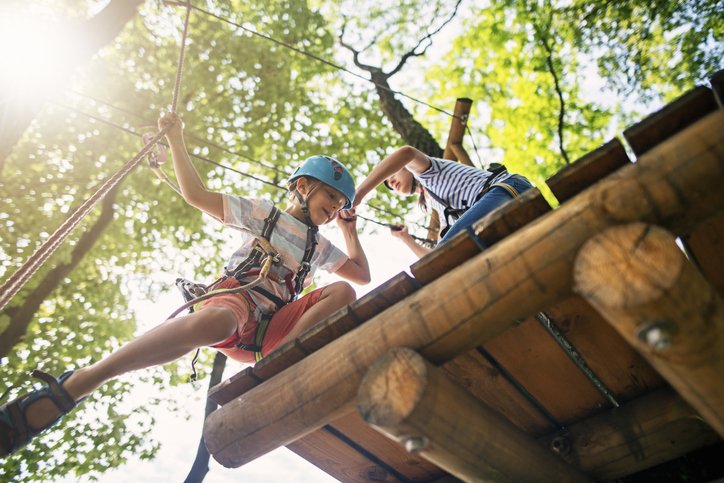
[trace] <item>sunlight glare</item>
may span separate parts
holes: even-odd
[[[5,11],[0,22],[0,102],[9,99],[25,98],[49,94],[65,87],[59,79],[67,79],[74,66],[74,48],[78,48],[68,30],[59,28],[57,24],[27,15],[9,15]]]

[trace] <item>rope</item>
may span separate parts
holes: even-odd
[[[173,94],[172,109],[171,107],[172,112],[176,113],[181,81],[182,72],[184,60],[186,43],[191,10],[191,0],[187,0],[186,5],[186,14],[180,52]]]
[[[128,162],[114,175],[110,178],[87,200],[81,206],[76,212],[63,222],[60,226],[13,275],[0,286],[0,311],[11,299],[70,234],[73,230],[101,199],[123,179],[143,158],[173,125],[167,125],[132,159]],[[182,43],[176,82],[174,89],[174,101],[173,110],[175,111],[176,103],[180,89],[180,75],[185,47]],[[183,39],[184,45],[187,36],[188,22],[188,13],[184,31]]]

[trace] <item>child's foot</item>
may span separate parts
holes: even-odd
[[[30,375],[46,381],[48,385],[16,399],[0,407],[0,457],[15,453],[26,445],[41,432],[51,427],[59,421],[62,416],[68,413],[78,405],[61,384],[70,377],[73,371],[67,372],[57,379],[46,373],[36,370]],[[82,402],[85,398],[77,402]]]

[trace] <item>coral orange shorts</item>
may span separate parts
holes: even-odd
[[[258,323],[253,316],[256,306],[247,292],[242,292],[237,294],[220,294],[202,302],[199,310],[210,306],[227,308],[234,314],[237,320],[237,333],[225,341],[212,346],[232,359],[246,363],[255,363],[255,353],[235,347],[241,343],[249,345],[254,345]],[[274,313],[266,331],[262,345],[262,356],[265,356],[277,347],[287,334],[291,331],[303,314],[319,301],[323,288],[319,288],[307,294],[299,299],[284,306]],[[227,279],[218,288],[231,288],[240,286],[235,279]]]

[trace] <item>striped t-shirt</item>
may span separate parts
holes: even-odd
[[[481,192],[487,179],[493,174],[489,171],[480,169],[457,162],[432,157],[428,157],[432,166],[422,173],[414,175],[425,189],[433,193],[445,201],[454,209],[463,209],[468,208],[474,204],[477,197]],[[444,215],[445,206],[432,197],[428,197],[430,205],[439,215],[441,230],[448,225]],[[511,174],[505,172],[496,178],[496,182],[509,178]]]
[[[258,198],[251,198],[229,195],[223,195],[224,220],[223,224],[241,231],[242,244],[232,255],[227,265],[228,270],[232,270],[247,258],[251,250],[256,244],[256,238],[260,236],[264,226],[264,221],[269,215],[273,205],[269,200]],[[306,244],[307,225],[287,213],[282,211],[270,238],[271,243],[284,260],[284,266],[290,268],[295,275],[300,268]],[[339,269],[349,258],[346,254],[318,233],[315,252],[310,263],[311,269],[305,280],[305,287],[310,285],[318,268],[332,273]],[[271,271],[281,279],[283,283],[277,283],[268,279],[264,281],[265,288],[283,300],[288,301],[291,294],[283,281],[289,270],[284,267],[272,266]],[[265,298],[252,291],[251,296],[258,307],[263,307],[263,311],[269,313],[275,310],[274,304]]]

